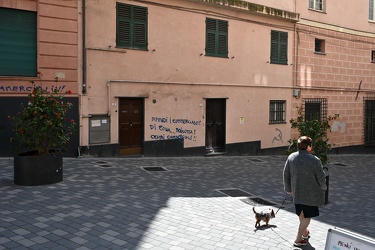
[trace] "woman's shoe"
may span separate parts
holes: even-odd
[[[307,228],[307,235],[305,236],[306,235],[302,235],[302,239],[304,240],[308,240],[310,237],[310,232]]]
[[[300,242],[294,242],[294,246],[297,247],[301,246],[305,246],[309,243],[305,240],[301,240]]]

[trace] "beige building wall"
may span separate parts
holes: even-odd
[[[331,1],[324,1],[325,6],[323,12],[309,9],[308,2],[297,4],[297,11],[302,15],[296,29],[296,60],[295,84],[301,91],[301,97],[293,102],[293,115],[296,116],[296,106],[301,106],[305,98],[326,98],[328,102],[328,115],[340,114],[340,119],[331,122],[332,128],[330,135],[331,142],[335,144],[333,148],[363,145],[365,136],[364,125],[364,98],[371,96],[375,88],[375,64],[372,60],[372,54],[375,49],[375,36],[373,32],[375,23],[368,20],[369,14],[369,2],[364,0],[357,2],[343,0],[338,4]],[[324,53],[315,52],[315,39],[324,40]]]
[[[286,100],[286,121],[290,119],[293,83],[293,57],[294,25],[299,16],[279,16],[274,13],[260,13],[232,6],[226,6],[199,1],[173,0],[140,2],[122,0],[118,2],[148,7],[148,51],[116,48],[116,1],[86,1],[86,42],[87,64],[87,93],[82,98],[82,131],[81,146],[89,145],[90,115],[108,114],[110,118],[110,144],[119,143],[119,127],[118,114],[119,97],[144,97],[144,140],[148,141],[172,138],[177,135],[176,131],[181,130],[194,132],[185,136],[184,148],[205,147],[205,111],[206,98],[226,98],[226,143],[260,142],[262,148],[282,147],[288,145],[290,126],[287,122],[280,124],[269,124],[269,100]],[[229,54],[227,58],[205,56],[205,21],[207,17],[229,21],[228,42]],[[270,64],[270,34],[271,30],[288,32],[288,65]],[[187,119],[195,124],[164,123],[158,118],[175,119]],[[294,6],[292,1],[288,1],[284,9],[293,10]]]

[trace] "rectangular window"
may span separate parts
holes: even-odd
[[[37,76],[37,12],[4,8],[0,8],[0,76]]]
[[[325,98],[305,98],[307,99],[303,99],[305,114],[305,121],[319,120],[321,121],[326,118],[327,114],[327,99]]]
[[[274,124],[281,123],[285,123],[286,121],[286,101],[284,100],[272,100],[270,101],[269,116],[269,123]]]
[[[373,49],[371,52],[371,62],[374,63],[375,63],[375,52]]]
[[[116,47],[138,49],[147,50],[148,44],[147,32],[148,28],[148,15],[147,8],[143,7],[130,5],[117,2],[116,5]]]
[[[374,6],[375,8],[374,3],[375,1],[373,0],[369,0],[369,20],[375,21],[374,18],[374,11],[375,9]]]
[[[224,57],[228,57],[228,22],[226,21],[208,18],[206,20],[206,55],[209,56]]]
[[[325,52],[325,40],[319,39],[315,39],[315,52],[318,53],[324,54]]]
[[[279,31],[272,30],[271,33],[271,55],[270,62],[276,64],[288,64],[288,54],[287,56],[288,50],[288,33]]]
[[[324,2],[323,1],[325,0],[309,0],[309,9],[321,11],[323,11],[324,6]]]

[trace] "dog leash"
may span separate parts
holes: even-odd
[[[277,214],[280,209],[281,209],[285,202],[287,198],[287,195],[285,195],[285,197],[281,205],[278,209],[275,214]]]

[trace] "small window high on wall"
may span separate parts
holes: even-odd
[[[375,12],[375,3],[374,5],[375,1],[373,0],[369,0],[369,20],[374,21],[375,21],[374,17],[375,15],[374,10]]]
[[[0,8],[0,76],[37,76],[37,12],[12,9],[8,8]]]
[[[324,9],[324,0],[309,0],[309,9],[320,11],[323,11]]]

